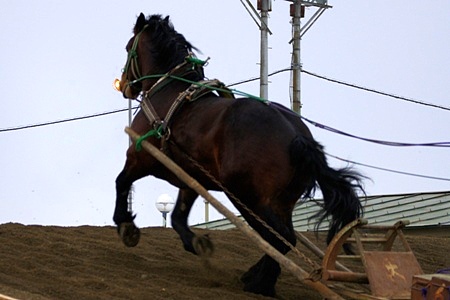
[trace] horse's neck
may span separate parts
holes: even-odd
[[[144,101],[147,106],[146,113],[151,122],[154,119],[166,119],[166,116],[169,112],[169,118],[176,109],[181,101],[181,94],[188,89],[191,83],[184,81],[197,81],[202,80],[204,75],[202,67],[193,66],[185,62],[176,66],[176,67],[169,71],[155,83],[151,86],[147,86],[148,92],[145,93]],[[185,80],[177,79],[177,78],[182,78]]]
[[[172,105],[175,101],[181,92],[185,91],[191,84],[175,80],[163,86],[143,101],[149,101],[153,107],[160,118],[164,119]]]

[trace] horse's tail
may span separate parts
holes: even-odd
[[[291,157],[296,166],[301,178],[307,178],[306,183],[306,190],[302,197],[306,198],[310,198],[314,195],[315,187],[319,186],[323,196],[323,201],[322,210],[312,217],[318,219],[317,230],[322,221],[328,218],[330,224],[327,239],[328,244],[337,232],[350,222],[362,216],[363,211],[361,203],[357,195],[358,190],[365,193],[361,183],[363,176],[349,168],[335,169],[329,167],[322,146],[311,138],[307,138],[299,135],[291,142]]]

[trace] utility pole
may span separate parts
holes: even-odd
[[[134,185],[131,185],[128,196],[128,212],[132,213],[132,206],[134,189]],[[131,127],[132,119],[132,104],[131,99],[128,99],[128,127],[132,128]],[[132,144],[132,140],[130,136],[129,138],[129,146],[133,145]]]
[[[301,113],[302,102],[301,101],[301,72],[302,68],[301,61],[301,38],[310,28],[326,9],[332,7],[327,4],[328,0],[285,0],[292,3],[290,6],[290,16],[292,17],[293,35],[291,42],[293,45],[291,64],[292,72],[292,84],[290,87],[292,90],[291,106],[292,110],[299,114]],[[261,31],[260,48],[260,97],[268,100],[268,34],[272,34],[268,26],[268,14],[272,9],[271,0],[257,0],[257,8],[261,13],[259,15],[249,0],[240,0],[243,5],[257,25]],[[315,7],[318,9],[310,19],[301,28],[301,20],[304,16],[305,7]]]
[[[209,202],[206,200],[204,200],[205,208],[205,223],[208,223],[209,221]]]
[[[268,19],[269,13],[272,9],[271,0],[257,0],[257,10],[253,6],[250,0],[240,0],[244,7],[258,27],[260,31],[260,97],[264,99],[268,99],[268,44],[268,34],[272,34],[268,26]],[[261,12],[258,15],[258,9]]]
[[[268,24],[268,19],[269,11],[271,11],[271,0],[258,0],[258,8],[261,12],[261,23],[260,30],[261,34],[260,49],[260,97],[264,99],[268,99],[268,38],[269,31]]]
[[[135,186],[131,185],[128,195],[127,202],[127,208],[128,212],[132,213],[132,205],[133,199],[134,187]],[[128,127],[132,128],[131,127],[132,119],[132,100],[128,98]],[[116,91],[121,92],[120,83],[120,81],[117,77],[113,82],[113,87]],[[130,136],[129,138],[129,147],[131,146],[133,141],[132,140]]]
[[[293,36],[292,41],[293,47],[291,67],[292,71],[292,101],[291,105],[293,111],[301,115],[301,67],[301,54],[300,50],[301,40],[300,32],[301,28],[301,18],[304,17],[304,9],[305,7],[301,4],[301,0],[294,0],[294,3],[290,5],[290,14],[292,18]]]
[[[293,36],[290,42],[293,46],[291,65],[292,73],[292,90],[291,107],[293,111],[301,115],[302,102],[301,99],[301,74],[302,70],[301,55],[301,38],[310,28],[314,23],[322,14],[327,8],[332,8],[327,4],[327,0],[286,0],[290,2],[294,2],[290,5],[290,15],[292,18],[292,28]],[[317,7],[318,9],[311,18],[307,21],[303,27],[301,27],[301,18],[303,18],[305,13],[305,7]]]

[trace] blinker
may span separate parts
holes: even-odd
[[[114,79],[113,83],[113,87],[115,90],[120,92],[121,90],[121,85],[120,80],[116,78],[117,79]]]

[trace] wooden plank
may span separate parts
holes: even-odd
[[[361,242],[368,243],[384,243],[388,240],[384,237],[362,237],[361,240]],[[354,242],[356,242],[355,238],[349,238],[345,241],[348,242],[356,243]]]
[[[16,298],[15,298],[2,294],[0,294],[0,300],[20,300]]]
[[[397,252],[375,251],[364,251],[363,255],[365,263],[365,269],[370,283],[370,287],[373,295],[383,297],[393,298],[406,297],[410,296],[411,292],[412,279],[414,275],[424,274],[423,273],[413,253],[411,252]]]
[[[348,260],[361,260],[361,255],[348,255],[342,254],[344,255],[337,255],[337,259]]]

